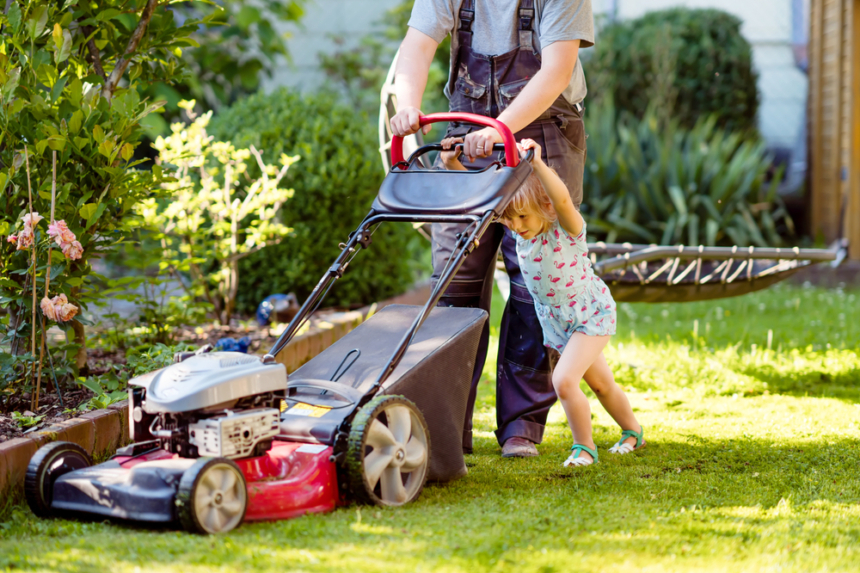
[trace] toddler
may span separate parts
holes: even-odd
[[[561,356],[553,372],[552,383],[565,411],[574,441],[571,453],[563,466],[586,466],[598,461],[598,453],[592,437],[590,405],[579,384],[583,377],[606,410],[622,429],[622,438],[608,451],[619,454],[627,454],[644,446],[643,429],[636,419],[625,394],[617,384],[603,354],[603,349],[616,331],[616,314],[615,303],[605,283],[593,273],[588,255],[585,221],[573,205],[567,188],[557,174],[541,160],[541,148],[534,140],[524,139],[519,146],[522,154],[534,149],[533,172],[516,194],[502,216],[502,221],[516,236],[519,264],[533,298],[546,346],[558,350]],[[465,170],[459,159],[460,151],[451,148],[462,138],[448,138],[442,141],[442,162],[447,169]]]

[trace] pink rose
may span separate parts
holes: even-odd
[[[34,235],[33,230],[29,226],[25,226],[23,230],[20,231],[17,237],[17,250],[25,250],[29,248],[33,245],[34,241]]]
[[[58,320],[62,322],[68,322],[74,318],[78,311],[78,307],[71,303],[67,303],[58,308]]]
[[[24,223],[25,227],[33,228],[36,225],[43,219],[37,212],[32,212],[32,225],[31,222],[31,217],[30,213],[25,214],[22,219]]]
[[[7,237],[7,242],[14,244],[16,244],[18,240],[18,238],[16,235],[12,234]]]
[[[65,294],[61,294],[51,299],[43,298],[40,304],[41,309],[46,318],[59,322],[66,322],[72,319],[78,312],[78,307],[69,302]]]
[[[62,247],[66,243],[70,243],[76,240],[76,236],[69,229],[64,220],[59,220],[54,223],[49,225],[48,230],[48,235],[54,238],[57,245]]]
[[[56,322],[57,318],[55,308],[51,300],[45,297],[40,301],[40,306],[41,310],[45,317]]]
[[[81,258],[83,251],[82,244],[76,240],[69,243],[64,243],[61,248],[63,253],[68,259],[72,260],[76,260]]]

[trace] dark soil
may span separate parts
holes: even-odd
[[[29,428],[22,428],[11,417],[11,412],[18,412],[29,417],[35,413],[31,411],[31,394],[27,393],[9,398],[5,409],[10,413],[0,413],[0,443],[24,435],[28,431],[37,431],[54,423],[81,415],[78,406],[92,398],[93,394],[89,389],[81,387],[70,389],[63,385],[62,407],[50,377],[50,370],[43,370],[39,407],[35,415],[44,417],[36,425]],[[241,326],[238,322],[227,326],[209,324],[196,328],[183,328],[173,333],[177,342],[185,342],[197,347],[207,344],[215,345],[221,338],[231,338],[238,339],[247,335],[251,340],[248,353],[262,355],[270,349],[281,332],[268,328],[258,328],[254,326]],[[99,375],[108,372],[114,365],[126,365],[126,350],[120,349],[89,348],[87,363],[90,375]],[[335,310],[326,310],[316,312],[311,319],[312,325],[324,320]]]

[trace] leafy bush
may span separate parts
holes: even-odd
[[[301,300],[311,292],[339,252],[338,243],[345,241],[368,211],[383,178],[375,132],[364,115],[340,104],[331,96],[302,96],[284,89],[266,95],[258,94],[241,101],[213,119],[208,132],[214,137],[244,148],[253,145],[268,157],[277,157],[283,154],[300,156],[300,161],[291,167],[285,183],[296,191],[282,210],[282,222],[294,231],[280,243],[240,260],[239,308],[249,312],[268,294],[293,291]],[[411,260],[416,257],[416,250],[427,249],[419,235],[403,224],[385,224],[375,233],[369,251],[360,254],[326,300],[327,304],[352,305],[375,301],[404,291],[413,281]]]
[[[189,295],[205,296],[221,324],[229,324],[236,306],[236,299],[239,289],[239,261],[250,254],[278,242],[290,232],[289,228],[276,221],[278,211],[294,192],[279,185],[296,158],[282,153],[279,159],[280,168],[264,163],[262,155],[252,144],[249,148],[237,148],[228,143],[213,140],[206,132],[212,111],[198,117],[193,111],[194,101],[180,103],[193,121],[189,126],[178,122],[171,127],[172,133],[168,138],[158,137],[154,147],[159,150],[159,162],[175,179],[162,185],[171,193],[163,199],[149,198],[137,205],[138,211],[162,246],[159,267],[162,273],[171,275],[187,289]],[[186,286],[182,273],[191,273],[192,287]],[[248,174],[249,164],[257,167],[255,177]]]
[[[750,45],[740,33],[741,21],[737,17],[716,9],[698,9],[674,8],[669,10],[650,12],[638,19],[611,24],[602,29],[591,58],[585,65],[591,100],[613,97],[618,108],[642,116],[652,101],[687,128],[692,128],[700,118],[714,114],[719,127],[745,131],[754,129],[759,101],[757,87],[757,74],[753,67]]]
[[[716,117],[699,120],[691,131],[680,128],[675,120],[662,125],[651,112],[641,121],[625,113],[617,113],[611,101],[590,108],[587,119],[589,134],[589,152],[584,178],[585,199],[583,210],[588,221],[592,239],[603,238],[609,242],[628,241],[635,243],[778,246],[782,244],[781,236],[793,234],[793,224],[776,192],[781,172],[768,184],[766,178],[770,163],[762,140],[745,140],[739,132],[730,133],[718,128]]]
[[[201,22],[190,18],[178,26],[168,5],[151,0],[128,0],[112,2],[62,2],[10,0],[0,18],[0,86],[0,235],[16,235],[0,242],[0,304],[9,310],[6,337],[18,358],[30,359],[29,376],[20,373],[18,364],[0,379],[0,389],[12,393],[25,389],[29,377],[37,387],[35,347],[33,292],[38,286],[38,298],[65,297],[64,303],[83,307],[106,296],[105,284],[88,263],[122,240],[129,230],[132,206],[160,182],[159,171],[137,171],[133,155],[143,136],[142,120],[162,104],[141,99],[136,86],[158,81],[171,83],[183,70],[175,54]],[[46,250],[45,229],[54,217],[68,224],[70,248]],[[86,368],[85,333],[83,324],[76,318],[69,327],[79,350],[74,354],[78,370]],[[30,211],[41,213],[44,223],[21,221]]]

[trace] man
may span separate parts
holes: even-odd
[[[578,54],[579,48],[593,45],[593,18],[590,0],[416,0],[394,74],[398,111],[391,121],[393,134],[403,136],[418,132],[421,101],[435,50],[449,32],[452,36],[450,76],[445,89],[451,111],[475,113],[499,119],[515,133],[515,139],[532,138],[542,146],[544,159],[563,179],[577,208],[581,203],[586,144],[582,116],[586,85]],[[550,362],[530,294],[521,276],[513,237],[498,223],[486,233],[478,249],[467,258],[439,305],[479,307],[489,311],[495,262],[500,243],[512,290],[502,320],[498,359],[496,403],[498,429],[496,435],[506,458],[538,455],[535,444],[541,442],[548,412],[556,398],[551,382]],[[469,167],[480,168],[489,163],[493,145],[502,141],[495,129],[450,123],[446,137],[465,136],[463,153]],[[458,225],[437,223],[433,227],[433,278],[437,280],[453,250]],[[488,345],[489,327],[485,326],[478,353],[464,428],[463,451],[472,452],[472,411]]]

